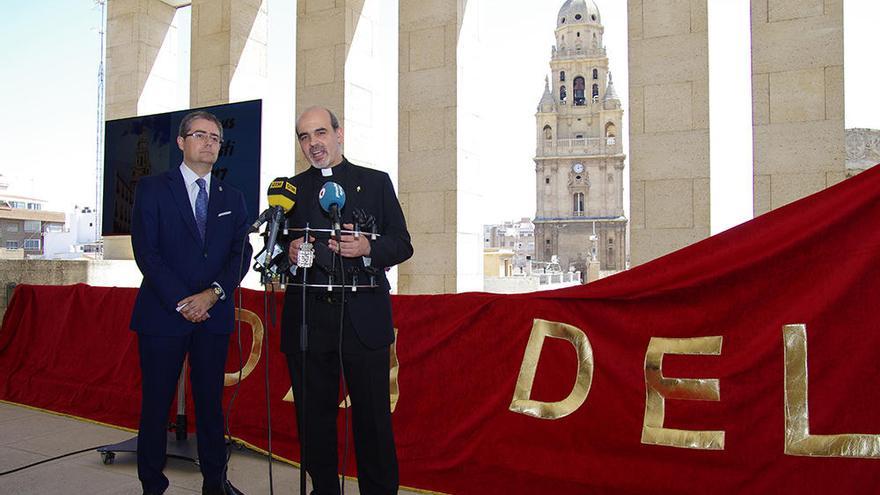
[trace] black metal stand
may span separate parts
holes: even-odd
[[[302,407],[300,414],[300,429],[301,435],[299,435],[300,447],[300,494],[303,495],[307,494],[306,479],[306,443],[305,439],[306,425],[306,362],[308,347],[307,302],[307,292],[306,287],[307,283],[308,267],[303,267],[301,287],[302,297],[302,308],[300,338],[301,362],[301,381],[302,385],[300,388],[301,402],[296,405],[297,408]],[[304,242],[309,242],[309,225],[306,224],[304,236]]]
[[[190,461],[198,465],[197,440],[195,435],[188,437],[187,428],[187,419],[185,407],[187,360],[184,361],[178,383],[177,398],[177,415],[173,427],[174,431],[167,434],[166,456]],[[137,436],[121,442],[100,447],[96,450],[101,454],[103,464],[113,464],[116,454],[122,452],[137,453]]]

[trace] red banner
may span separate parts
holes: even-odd
[[[880,488],[880,320],[872,310],[880,292],[880,169],[873,169],[833,187],[665,257],[587,286],[523,295],[468,294],[394,297],[396,348],[392,403],[402,485],[452,493],[862,493]],[[60,287],[19,286],[0,330],[0,398],[133,428],[140,408],[136,340],[127,327],[135,290],[78,286]],[[278,351],[278,327],[264,323],[262,293],[244,290],[242,345],[246,374],[233,407],[232,434],[265,449],[267,436],[264,373],[269,363],[274,448],[282,457],[298,459],[298,447],[284,359]],[[265,329],[270,340],[268,354],[251,337]],[[239,359],[234,340],[227,370],[237,370]]]

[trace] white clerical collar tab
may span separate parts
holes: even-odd
[[[321,170],[322,176],[327,177],[334,175],[333,174],[332,168],[328,167],[329,168],[323,168],[319,170]]]

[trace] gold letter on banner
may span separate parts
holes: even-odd
[[[866,434],[811,435],[809,429],[808,390],[808,378],[806,328],[805,324],[783,325],[785,374],[784,391],[785,433],[785,455],[806,456],[870,458],[880,458],[880,435]]]
[[[252,328],[252,343],[250,352],[246,362],[241,371],[241,379],[246,378],[254,369],[261,356],[263,333],[264,329],[261,321],[256,314],[248,310],[242,309],[240,312],[238,308],[235,309],[235,319],[247,324]],[[239,372],[224,373],[224,386],[228,386],[235,385],[239,380]]]
[[[590,390],[594,367],[593,351],[589,340],[583,331],[573,326],[557,322],[535,319],[522,363],[512,401],[509,407],[511,411],[538,418],[552,420],[564,417],[572,413],[584,403]],[[564,339],[573,345],[577,354],[578,370],[575,384],[569,396],[559,402],[538,402],[530,399],[537,367],[545,337]]]
[[[698,400],[720,401],[719,383],[718,379],[694,379],[666,378],[661,374],[664,354],[703,355],[720,355],[722,344],[722,336],[683,338],[677,339],[652,337],[649,343],[645,358],[646,404],[641,443],[693,449],[724,450],[724,431],[714,431],[682,430],[663,427],[665,412],[665,399]]]
[[[399,397],[399,387],[398,383],[399,367],[399,362],[396,353],[396,337],[398,333],[398,329],[394,327],[395,338],[395,342],[390,345],[390,411],[394,413]],[[292,392],[292,388],[290,388],[282,400],[289,402],[294,402],[294,398]],[[350,406],[350,399],[348,396],[340,403],[339,407],[344,408]]]

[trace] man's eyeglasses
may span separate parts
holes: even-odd
[[[183,135],[186,137],[194,137],[205,143],[222,144],[223,140],[218,136],[214,134],[210,134],[202,131],[196,131],[191,133]]]

